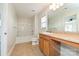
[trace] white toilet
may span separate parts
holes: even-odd
[[[32,38],[32,45],[37,45],[38,43],[38,38]]]

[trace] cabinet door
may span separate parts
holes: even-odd
[[[45,39],[44,39],[44,54],[48,56],[49,56],[49,40]]]
[[[60,56],[60,51],[59,51],[55,49],[54,50],[54,56]]]
[[[56,48],[52,46],[50,46],[50,56],[59,56],[60,55],[60,51]]]
[[[50,40],[50,56],[59,56],[60,54],[60,43],[56,41],[52,40]]]
[[[44,46],[44,41],[42,37],[40,37],[39,42],[39,46],[41,51],[43,52]]]
[[[54,56],[55,55],[54,50],[54,49],[50,44],[50,51],[49,49],[50,53],[50,56]]]

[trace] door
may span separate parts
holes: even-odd
[[[1,29],[0,27],[1,31],[0,29],[1,35],[1,56],[2,56],[5,55],[3,56],[7,55],[7,14],[6,16],[7,10],[7,6],[6,8],[7,4],[8,3],[1,3],[0,6],[0,13],[1,25]]]

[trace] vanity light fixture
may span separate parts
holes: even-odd
[[[64,5],[64,3],[53,3],[49,5],[49,9],[52,10],[53,8],[53,12],[54,11],[60,7]]]

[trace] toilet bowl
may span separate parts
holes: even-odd
[[[38,43],[38,38],[32,38],[32,45],[37,45]]]

